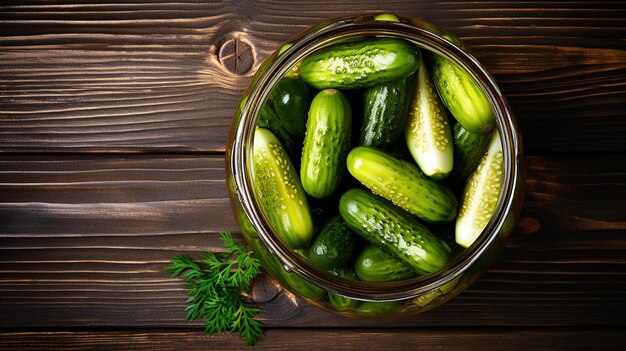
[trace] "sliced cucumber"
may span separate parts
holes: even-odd
[[[467,248],[477,239],[491,218],[498,200],[502,184],[503,170],[503,155],[501,141],[497,130],[493,132],[487,151],[483,156],[477,168],[472,175],[467,183],[463,193],[460,210],[456,222],[455,235],[457,244]]]
[[[306,196],[296,172],[283,146],[272,132],[263,128],[256,128],[253,147],[254,159],[253,178],[261,206],[274,230],[294,249],[307,247],[314,233],[314,225]]]
[[[416,92],[411,107],[405,134],[407,145],[413,157],[424,174],[435,179],[446,178],[453,168],[453,144],[451,131],[446,110],[441,102],[429,76],[425,65],[421,65],[418,71]]]

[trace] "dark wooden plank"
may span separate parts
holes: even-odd
[[[217,231],[237,228],[228,204],[222,157],[150,156],[5,156],[0,157],[0,317],[0,328],[110,326],[119,327],[184,326],[185,291],[179,280],[169,278],[162,268],[172,256],[184,252],[197,253],[218,248]],[[419,316],[384,322],[389,327],[568,325],[624,326],[623,307],[626,302],[626,183],[626,163],[623,156],[599,156],[593,159],[565,156],[529,157],[527,190],[522,222],[499,260],[479,282],[452,302]],[[268,280],[259,280],[253,298],[265,311],[263,317],[269,327],[379,327],[381,322],[345,319],[323,312],[296,299]]]
[[[225,183],[224,158],[220,156],[210,157],[154,157],[110,158],[93,156],[89,158],[77,157],[31,158],[24,162],[21,155],[0,160],[0,217],[2,221],[0,238],[15,234],[19,237],[72,237],[77,236],[163,234],[205,233],[235,226],[229,205]]]
[[[289,37],[324,19],[341,15],[384,11],[424,18],[461,36],[472,48],[475,54],[495,76],[517,113],[526,142],[526,150],[532,153],[563,151],[626,151],[625,137],[626,57],[623,39],[626,35],[626,7],[620,2],[563,1],[452,2],[374,1],[311,2],[253,1],[184,1],[176,2],[96,2],[88,3],[29,1],[4,2],[0,8],[0,150],[18,152],[137,151],[223,151],[228,128],[238,99],[260,62]],[[219,58],[232,57],[233,39],[251,46],[242,66],[222,62]]]
[[[553,328],[527,329],[521,328],[517,329],[497,328],[492,330],[476,329],[402,329],[398,330],[328,329],[317,330],[287,329],[268,329],[264,338],[254,346],[254,350],[348,350],[365,349],[369,350],[388,349],[404,350],[409,349],[440,350],[476,350],[476,345],[480,345],[480,350],[586,350],[614,350],[623,347],[625,329],[592,329],[588,328],[558,329]],[[230,335],[208,336],[198,331],[146,330],[144,331],[65,331],[43,332],[10,332],[0,333],[0,350],[108,350],[122,348],[126,350],[234,350],[248,349],[245,343]]]

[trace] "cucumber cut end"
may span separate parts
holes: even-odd
[[[483,228],[477,228],[471,224],[472,220],[468,218],[464,218],[458,220],[456,224],[455,233],[455,240],[461,247],[467,248],[473,244],[473,243],[478,237],[482,232]]]
[[[431,173],[426,175],[433,179],[438,180],[439,180],[447,178],[450,173],[450,170],[446,171],[444,171],[440,169],[436,169]]]

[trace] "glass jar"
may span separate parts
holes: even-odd
[[[359,317],[382,317],[421,313],[452,298],[468,287],[495,259],[513,230],[519,215],[523,193],[524,175],[521,141],[510,107],[491,76],[460,41],[453,36],[422,20],[403,18],[396,22],[375,20],[373,16],[358,16],[327,21],[311,28],[284,45],[262,64],[243,97],[235,115],[226,150],[227,178],[231,203],[245,239],[270,275],[287,289],[313,305],[348,316]],[[501,191],[493,216],[480,236],[471,246],[455,256],[447,266],[435,273],[410,279],[388,282],[368,282],[344,280],[314,267],[277,237],[266,220],[256,201],[252,178],[252,146],[257,116],[272,87],[307,55],[330,44],[348,40],[362,35],[401,38],[412,42],[420,48],[444,57],[468,72],[479,85],[491,103],[502,142],[504,169]]]

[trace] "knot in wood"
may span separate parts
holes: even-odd
[[[281,292],[281,288],[269,275],[264,272],[261,276],[253,281],[251,291],[250,297],[254,303],[265,303],[269,302],[273,300],[279,296]]]
[[[541,224],[538,219],[530,217],[525,217],[521,219],[520,219],[517,226],[517,232],[521,234],[531,234],[539,232],[541,228]]]
[[[223,43],[219,50],[219,61],[225,69],[234,74],[241,75],[249,71],[252,66],[254,61],[253,52],[250,44],[238,38],[232,38]]]

